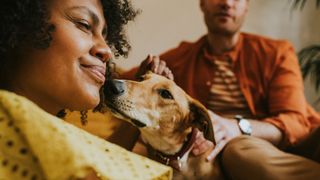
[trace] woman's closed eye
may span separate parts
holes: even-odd
[[[83,31],[90,32],[92,29],[92,27],[88,21],[84,20],[80,20],[76,22],[78,27],[82,29],[80,30],[85,30]]]

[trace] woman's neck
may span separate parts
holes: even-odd
[[[42,109],[47,112],[55,116],[62,108],[57,107],[51,103],[48,102],[54,102],[50,99],[47,99],[51,97],[49,96],[42,96],[41,93],[37,93],[37,92],[35,89],[29,90],[26,88],[25,88],[18,86],[10,86],[12,87],[6,90],[8,90],[17,94],[25,97],[31,101],[36,104]]]

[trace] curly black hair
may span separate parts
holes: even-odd
[[[18,47],[24,42],[31,43],[36,48],[45,48],[49,46],[52,39],[51,36],[51,32],[54,31],[54,26],[48,23],[49,18],[50,16],[47,5],[49,0],[46,1],[42,0],[2,0],[0,3],[0,55],[2,56],[11,49]],[[127,56],[130,46],[124,31],[124,26],[137,15],[138,11],[133,9],[129,0],[101,0],[103,7],[104,15],[108,24],[108,32],[106,41],[113,50],[116,57],[121,56]]]
[[[25,45],[40,49],[45,49],[49,47],[52,40],[51,34],[55,29],[54,25],[49,23],[50,14],[49,13],[49,4],[51,0],[1,0],[0,3],[0,76],[0,88],[3,88],[5,80],[5,76],[10,70],[8,71],[9,64],[12,63],[8,57],[12,55],[14,50],[24,46]],[[107,34],[106,41],[112,50],[115,57],[124,56],[126,58],[131,47],[128,42],[125,32],[124,27],[128,22],[134,19],[139,12],[132,7],[130,0],[100,0],[103,7],[104,17],[106,18],[107,26]],[[108,72],[108,77],[113,72]]]

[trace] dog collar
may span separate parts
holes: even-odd
[[[154,150],[149,144],[146,146],[150,147],[147,149],[153,154],[156,159],[154,160],[157,160],[162,163],[170,166],[176,169],[176,170],[180,170],[180,169],[182,165],[181,161],[180,161],[185,154],[190,151],[194,142],[195,142],[196,138],[197,131],[193,128],[191,133],[187,136],[187,142],[183,144],[182,148],[176,153],[173,155],[171,155],[165,154],[157,150]]]

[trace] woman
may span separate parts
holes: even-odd
[[[0,140],[4,141],[0,147],[0,179],[19,179],[23,178],[40,179],[68,179],[72,178],[97,179],[122,178],[128,176],[135,178],[149,178],[153,177],[147,169],[157,170],[153,172],[154,178],[162,174],[170,178],[171,170],[147,160],[130,154],[122,149],[90,135],[54,117],[63,109],[80,110],[87,110],[96,107],[100,100],[100,90],[106,79],[106,65],[113,52],[115,56],[126,56],[130,47],[124,34],[123,26],[133,19],[137,13],[127,0],[2,0],[0,6],[0,65]],[[138,172],[133,173],[125,166],[137,166],[136,161],[143,165],[141,171],[147,168],[144,173]],[[115,153],[120,158],[111,160],[114,156],[109,154]],[[118,169],[113,167],[123,167]]]

